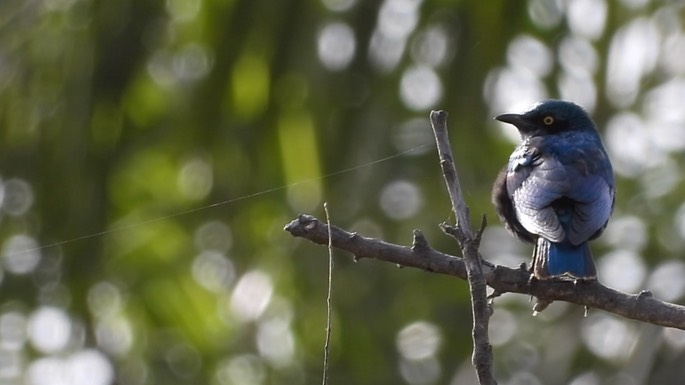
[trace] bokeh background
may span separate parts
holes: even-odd
[[[685,183],[683,177],[685,138],[685,13],[682,1],[606,0],[451,1],[443,0],[2,0],[0,12],[0,383],[41,385],[176,384],[248,385],[320,383],[326,309],[327,249],[290,236],[281,229],[300,212],[324,217],[322,203],[328,202],[334,224],[392,242],[410,244],[412,228],[421,228],[434,248],[456,254],[456,246],[436,225],[453,220],[436,158],[428,117],[430,109],[447,109],[462,186],[475,219],[483,212],[491,219],[481,251],[488,260],[513,266],[529,259],[530,247],[518,243],[498,224],[489,200],[490,185],[518,139],[515,128],[491,120],[498,113],[518,112],[549,96],[576,101],[595,116],[619,178],[616,211],[604,236],[593,244],[603,284],[632,293],[647,288],[661,299],[682,303],[685,290]],[[331,384],[475,384],[470,358],[470,313],[466,282],[367,259],[354,263],[349,255],[336,251],[333,284],[333,332],[329,375]],[[509,294],[497,299],[490,329],[497,378],[504,385],[682,384],[685,378],[685,333],[625,320],[603,312],[558,302],[533,319],[529,297]]]

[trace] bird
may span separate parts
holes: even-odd
[[[531,277],[543,280],[556,278],[586,281],[597,280],[597,271],[588,242],[600,236],[607,225],[615,204],[615,181],[611,163],[595,124],[586,111],[574,102],[551,99],[539,102],[523,114],[503,114],[495,117],[496,120],[514,125],[520,133],[521,141],[509,158],[508,163],[498,174],[492,189],[492,201],[499,217],[509,231],[520,240],[534,244],[531,272]]]

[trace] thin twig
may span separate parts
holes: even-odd
[[[332,326],[332,283],[333,261],[333,245],[331,231],[331,225],[327,202],[324,202],[323,206],[326,216],[328,239],[328,254],[329,258],[328,265],[328,276],[327,299],[326,301],[327,305],[326,332],[324,351],[323,374],[322,384],[326,385],[328,381],[328,372],[330,349],[330,341]]]
[[[471,298],[473,323],[472,336],[474,346],[472,360],[480,385],[496,385],[497,383],[492,372],[493,359],[491,346],[489,342],[488,328],[491,311],[487,298],[487,285],[483,273],[481,260],[478,250],[482,228],[474,239],[470,223],[469,210],[463,198],[451,148],[447,128],[447,113],[443,111],[431,111],[430,118],[438,150],[441,167],[454,212],[457,222],[457,227],[450,232],[458,241],[464,257]]]

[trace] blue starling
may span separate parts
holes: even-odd
[[[597,274],[588,241],[599,237],[606,226],[613,209],[615,194],[615,183],[611,164],[594,123],[585,111],[574,103],[557,100],[545,100],[523,114],[501,114],[494,119],[512,124],[518,128],[522,140],[511,155],[507,166],[500,172],[493,186],[492,199],[498,214],[507,229],[520,239],[534,244],[532,268],[533,274],[537,279],[547,279],[557,277],[586,280],[596,280]]]

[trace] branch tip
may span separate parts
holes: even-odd
[[[442,110],[432,110],[430,113],[430,119],[433,124],[446,124],[446,120],[448,115],[446,111]]]
[[[491,293],[491,294],[487,296],[487,299],[490,301],[494,302],[494,299],[500,296],[505,293],[495,290]]]
[[[535,316],[545,310],[553,301],[544,299],[538,299],[534,305],[533,308],[533,316]]]
[[[417,229],[413,230],[412,250],[416,251],[419,250],[424,250],[429,248],[428,243],[425,237],[421,231],[421,230]]]
[[[315,228],[319,220],[310,215],[304,214],[300,214],[297,218],[293,220],[285,226],[284,226],[283,230],[289,232],[292,236],[301,237],[313,228]]]

